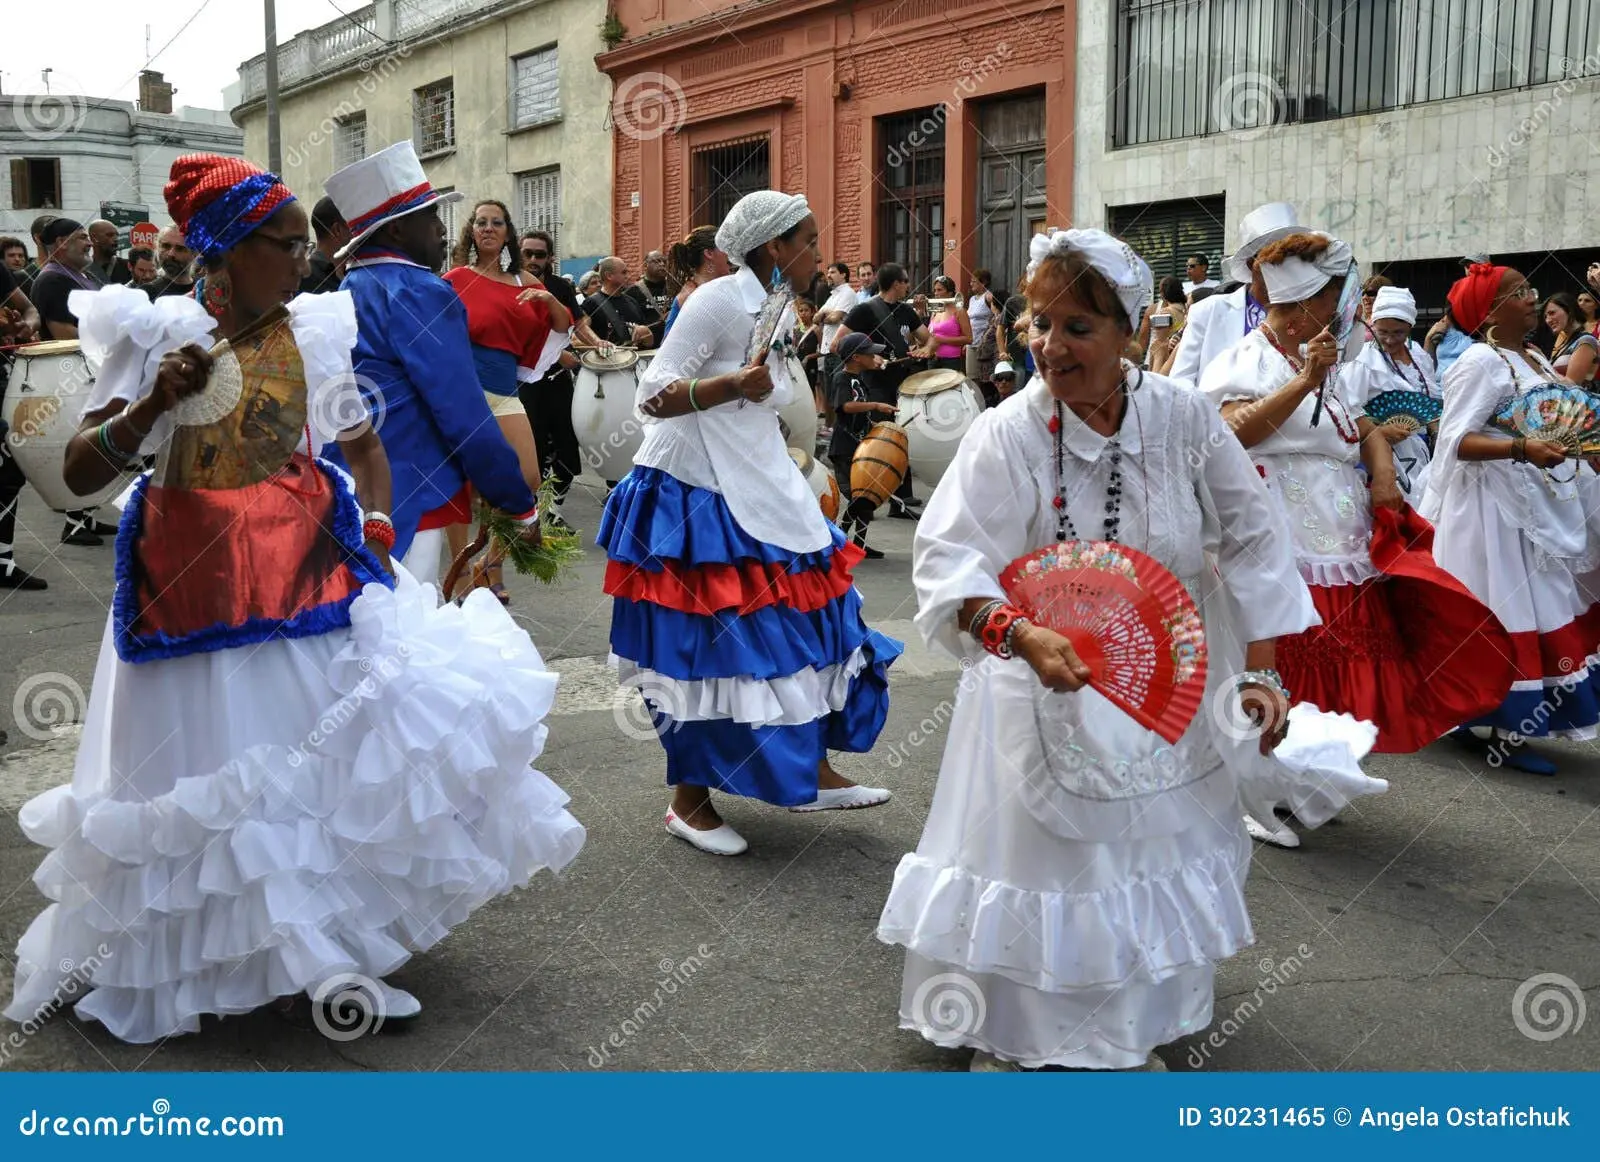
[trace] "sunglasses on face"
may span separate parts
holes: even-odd
[[[526,249],[522,251],[524,257],[530,258],[543,259],[549,257],[549,252],[545,250],[532,250]]]

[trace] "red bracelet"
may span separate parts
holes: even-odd
[[[366,520],[363,525],[363,540],[376,542],[383,546],[386,551],[392,550],[396,541],[396,535],[393,525],[386,522],[377,520]]]
[[[1012,655],[1007,647],[1008,633],[1014,624],[1025,617],[1023,611],[1014,606],[1006,605],[997,608],[990,614],[979,629],[978,640],[985,650],[998,657],[1008,658]]]

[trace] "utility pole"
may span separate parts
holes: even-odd
[[[275,0],[264,0],[265,14],[265,69],[268,169],[274,173],[281,173],[282,166],[278,102],[278,65],[275,23]]]

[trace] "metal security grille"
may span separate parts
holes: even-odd
[[[444,227],[447,244],[454,245],[458,238],[458,209],[462,203],[454,201],[448,203],[442,201],[435,204],[439,217]],[[442,194],[452,192],[454,187],[439,187],[437,192]]]
[[[1116,146],[1223,132],[1250,132],[1281,123],[1312,122],[1431,101],[1600,75],[1600,52],[1592,45],[1600,30],[1600,5],[1591,0],[1247,0],[1117,0],[1112,137]]]
[[[561,113],[557,46],[552,46],[513,59],[513,91],[512,95],[513,127],[518,128],[541,124],[560,119]]]
[[[769,188],[770,161],[768,136],[762,136],[695,149],[691,158],[693,210],[689,216],[689,222],[720,224],[737,201],[748,193]]]
[[[366,157],[367,121],[365,112],[358,112],[336,122],[333,145],[334,165],[337,170]]]
[[[1150,267],[1157,282],[1167,276],[1185,277],[1184,263],[1189,254],[1204,254],[1209,260],[1209,277],[1222,282],[1221,263],[1225,240],[1225,197],[1216,196],[1203,199],[1184,199],[1109,208],[1108,215],[1109,232],[1127,243]]]
[[[414,94],[415,132],[417,152],[422,156],[454,148],[455,140],[453,79],[446,79],[416,90]]]
[[[879,253],[873,257],[877,262],[894,261],[906,267],[914,291],[927,291],[930,279],[944,268],[945,128],[947,109],[940,105],[879,119],[877,160]]]
[[[549,233],[554,241],[555,255],[563,253],[561,246],[562,203],[560,170],[558,166],[517,175],[519,225],[521,229],[540,229]]]

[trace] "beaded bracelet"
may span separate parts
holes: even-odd
[[[363,540],[379,543],[386,551],[392,550],[396,541],[396,534],[393,525],[385,521],[369,519],[363,525]]]
[[[1245,670],[1236,678],[1236,687],[1241,689],[1248,685],[1258,685],[1272,690],[1283,697],[1285,701],[1293,701],[1279,674],[1275,669]]]
[[[966,629],[969,635],[976,639],[980,637],[981,630],[984,624],[995,611],[1003,607],[1007,603],[1002,599],[992,599],[979,608],[967,624]]]
[[[980,643],[987,651],[1006,661],[1013,656],[1009,646],[1011,632],[1017,623],[1025,618],[1022,611],[1008,604],[1003,604],[987,616],[977,636]]]

